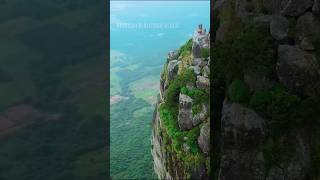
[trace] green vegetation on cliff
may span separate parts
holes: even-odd
[[[306,92],[303,94],[297,94],[289,90],[282,85],[276,77],[277,47],[266,26],[258,24],[250,24],[239,31],[232,32],[233,35],[224,42],[218,42],[212,49],[211,53],[213,61],[212,70],[212,81],[217,84],[212,85],[215,87],[213,91],[218,91],[220,87],[226,93],[228,98],[233,102],[239,103],[245,106],[252,108],[267,120],[267,128],[268,126],[267,136],[262,145],[265,160],[266,174],[271,167],[276,167],[288,161],[291,157],[295,149],[292,145],[291,133],[296,129],[309,128],[313,132],[319,131],[313,128],[319,124],[319,93],[315,92]],[[273,81],[272,86],[259,90],[252,89],[245,81],[244,76],[250,74],[262,74]],[[319,161],[320,153],[318,132],[313,137],[311,142],[313,158],[313,173],[319,175],[320,169]],[[233,18],[232,6],[229,11],[225,11],[222,15],[222,21],[226,21]],[[294,27],[296,22],[293,20],[289,24]],[[296,32],[290,30],[289,37]],[[314,43],[317,47],[317,39],[315,38]]]

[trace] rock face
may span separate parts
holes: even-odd
[[[306,13],[298,18],[297,22],[296,31],[297,34],[297,38],[300,42],[304,37],[308,37],[314,34],[316,34],[320,32],[320,19],[310,12],[306,12]]]
[[[201,89],[209,89],[210,87],[210,80],[207,78],[203,76],[197,76],[196,86]]]
[[[201,105],[201,111],[198,113],[193,115],[192,122],[193,126],[196,126],[202,122],[207,118],[209,114],[208,113],[208,108],[206,104],[204,103],[202,104]]]
[[[320,1],[318,0],[314,0],[314,3],[312,8],[312,12],[315,14],[319,15],[320,13]]]
[[[315,173],[320,171],[320,166],[313,164],[320,161],[314,156],[320,154],[320,150],[317,149],[319,141],[314,140],[314,135],[318,133],[318,128],[320,120],[319,109],[309,110],[320,106],[316,103],[309,103],[309,101],[319,102],[320,94],[320,49],[319,45],[320,25],[320,0],[217,0],[212,4],[215,11],[214,18],[217,22],[213,30],[215,42],[211,45],[216,53],[211,58],[215,65],[220,66],[211,70],[212,76],[206,76],[202,67],[202,74],[197,77],[197,87],[205,89],[204,77],[212,77],[212,102],[213,122],[214,136],[211,137],[213,152],[217,152],[217,157],[213,156],[215,169],[211,169],[215,176],[211,179],[224,180],[296,180],[319,179],[319,174]],[[243,88],[231,86],[234,80],[243,81]],[[204,149],[199,137],[198,142],[202,150]],[[229,56],[228,51],[235,54]],[[261,38],[261,32],[265,38]],[[239,100],[241,96],[245,100]]]
[[[193,43],[192,49],[192,53],[195,58],[200,58],[201,56],[201,48],[199,44]]]
[[[208,102],[196,96],[199,95],[192,93],[202,91],[209,99],[209,91],[210,83],[208,78],[210,75],[210,66],[208,57],[205,58],[201,57],[201,50],[204,48],[210,48],[209,41],[210,35],[205,32],[200,24],[192,39],[193,46],[186,55],[177,58],[177,54],[182,54],[182,52],[173,51],[168,54],[167,63],[161,75],[160,84],[160,93],[154,114],[153,121],[152,140],[151,138],[152,148],[152,154],[154,162],[154,169],[159,179],[209,179],[209,174],[210,168],[209,164],[210,160],[209,154],[210,134],[210,127],[209,106]],[[177,77],[183,77],[187,82],[182,81],[176,84]],[[186,70],[193,74],[194,78],[189,78],[190,73],[185,73]],[[171,94],[176,92],[179,98],[177,98]],[[188,74],[187,78],[184,77]]]
[[[292,136],[292,142],[294,145],[294,149],[297,149],[296,150],[292,155],[290,159],[286,164],[281,164],[281,168],[277,167],[272,168],[270,171],[269,176],[265,179],[269,180],[288,179],[292,180],[299,179],[308,179],[308,171],[310,168],[310,163],[311,159],[310,158],[311,156],[310,145],[305,137],[302,137],[301,134],[305,134],[305,132],[299,132]]]
[[[192,99],[188,96],[184,94],[180,94],[179,97],[179,112],[178,119],[179,127],[183,130],[188,130],[192,128],[193,126],[192,119],[193,121],[192,114]]]
[[[161,127],[158,110],[158,105],[154,113],[153,120],[152,143],[153,147],[152,150],[152,154],[154,162],[154,169],[156,173],[159,177],[161,179],[172,179],[172,178],[166,168],[165,161],[166,157],[166,153],[162,151],[162,148],[164,145],[162,137],[161,130],[160,132]]]
[[[221,124],[222,134],[222,151],[220,169],[219,175],[219,179],[223,180],[238,179],[245,179],[258,180],[263,179],[264,175],[264,166],[262,154],[260,147],[263,138],[265,134],[265,120],[263,119],[251,109],[246,108],[239,104],[231,103],[226,100],[223,105]]]
[[[168,60],[174,60],[178,59],[179,55],[179,51],[177,50],[173,51],[170,51],[168,54]]]
[[[318,82],[320,79],[320,72],[319,65],[316,58],[313,54],[308,53],[299,48],[300,47],[285,45],[280,45],[278,49],[278,61],[277,70],[280,81],[288,88],[293,91],[298,92],[303,92],[307,86],[311,83]]]
[[[313,6],[313,0],[285,0],[287,1],[283,1],[283,5],[282,14],[290,16],[298,16],[304,13],[305,11]]]
[[[210,124],[209,122],[205,124],[204,124],[201,129],[200,132],[200,136],[198,138],[198,142],[200,149],[201,147],[202,152],[208,155],[210,148]]]
[[[179,62],[176,60],[173,60],[169,61],[168,65],[167,69],[168,67],[168,80],[169,82],[174,79],[174,78],[178,71],[178,66],[180,62]]]
[[[312,171],[320,169],[313,164],[319,160],[311,153],[319,153],[313,149],[317,146],[312,138],[319,130],[310,126],[318,126],[320,116],[317,110],[312,111],[314,115],[310,124],[309,109],[317,104],[308,104],[308,100],[317,101],[320,97],[320,59],[319,55],[320,15],[320,0],[220,0],[214,2],[213,6],[216,11],[214,18],[218,20],[218,24],[214,29],[216,42],[212,46],[217,50],[212,59],[222,70],[217,69],[211,70],[212,76],[213,99],[212,103],[214,121],[213,152],[218,152],[214,172],[216,176],[212,179],[228,180],[296,180],[319,179],[319,175]],[[246,88],[237,87],[235,91],[230,91],[231,83],[235,80],[241,80]],[[197,79],[197,87],[205,89],[204,77],[209,77],[203,72]],[[243,57],[241,63],[249,63],[237,69],[236,64],[240,62],[237,57]],[[244,94],[250,94],[247,100],[239,101],[235,96],[247,96]],[[267,43],[270,48],[255,52],[249,50],[263,48]],[[259,33],[264,33],[264,43],[260,43]],[[229,57],[227,48],[230,48],[230,52],[237,52]],[[256,62],[250,61],[252,57],[258,57]],[[255,32],[248,30],[248,28],[259,30]],[[237,72],[229,73],[232,69]],[[256,37],[257,41],[251,41]],[[263,56],[267,59],[260,58]]]
[[[279,41],[282,41],[286,39],[288,35],[288,28],[289,24],[287,19],[284,17],[280,15],[274,15],[272,18],[270,25],[270,32],[273,37],[274,38]]]
[[[253,72],[249,73],[245,73],[244,76],[244,80],[246,84],[250,87],[250,90],[255,91],[257,91],[271,88],[273,86],[274,82],[272,82],[272,81],[268,74],[261,72]]]

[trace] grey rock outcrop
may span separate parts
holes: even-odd
[[[267,89],[271,88],[274,83],[272,81],[268,75],[268,74],[261,72],[251,72],[249,73],[245,73],[244,75],[244,79],[245,83],[249,86],[251,91],[255,91]]]
[[[194,58],[200,58],[201,56],[201,48],[199,44],[193,43],[192,48],[192,53]]]
[[[179,98],[179,109],[178,122],[180,129],[184,130],[188,130],[192,128],[193,126],[193,119],[192,108],[193,100],[189,96],[180,93]]]
[[[207,89],[207,91],[210,87],[210,82],[209,78],[207,78],[203,76],[197,76],[196,86],[201,89],[205,89],[203,90]]]
[[[264,179],[264,165],[262,153],[261,149],[260,149],[263,137],[265,136],[265,120],[262,118],[252,110],[235,103],[231,103],[225,100],[223,104],[222,117],[221,121],[222,137],[222,151],[219,176],[220,180],[242,179],[259,180]]]
[[[201,128],[200,132],[200,136],[198,138],[198,144],[203,153],[205,153],[207,155],[209,154],[210,146],[210,123],[208,122],[204,124]]]
[[[174,79],[174,78],[177,74],[179,66],[178,66],[180,62],[181,61],[176,60],[172,60],[170,61],[169,61],[167,69],[168,69],[168,79],[167,79],[169,82]]]
[[[280,15],[276,15],[272,16],[272,19],[270,23],[270,32],[273,38],[274,38],[279,41],[283,41],[287,39],[288,35],[289,28],[289,24],[288,20],[284,17]]]
[[[312,8],[312,12],[315,14],[320,15],[320,0],[314,0],[314,3]]]
[[[299,16],[305,12],[305,11],[313,6],[313,0],[286,0],[281,2],[283,3],[282,6],[283,6],[282,10],[282,14],[289,16]]]
[[[262,16],[254,17],[253,20],[254,22],[261,23],[270,23],[272,20],[272,16],[270,15],[260,15]]]
[[[310,150],[310,145],[306,142],[308,142],[305,137],[304,139],[299,132],[292,138],[293,141],[291,142],[295,145],[293,147],[294,151],[289,161],[285,163],[280,164],[280,167],[275,167],[271,168],[271,169],[268,176],[267,176],[266,180],[294,180],[307,179],[308,172],[310,168],[310,160],[311,162],[310,155],[311,151]]]
[[[202,71],[204,71],[202,73],[204,77],[209,78],[210,74],[210,68],[208,66],[204,66],[206,67],[203,67]]]
[[[170,51],[168,54],[168,60],[174,60],[178,59],[179,55],[179,51],[177,50],[173,51]]]
[[[262,3],[263,1],[263,6],[269,13],[276,14],[280,14],[281,12],[282,6],[284,5],[281,5],[285,3],[284,0],[263,0]]]
[[[153,147],[151,152],[153,157],[154,165],[154,169],[159,179],[174,179],[171,177],[166,165],[166,153],[162,150],[164,146],[164,144],[162,134],[160,130],[161,130],[161,123],[158,110],[158,106],[156,106],[153,118],[153,124],[152,137],[151,142]]]
[[[316,58],[313,54],[308,53],[296,46],[280,45],[278,49],[278,58],[277,71],[279,79],[286,87],[295,92],[299,93],[303,92],[308,85],[319,81],[320,75],[320,68]]]
[[[208,104],[207,106],[204,102],[202,105],[201,103],[201,111],[198,113],[193,115],[193,120],[192,118],[193,126],[196,126],[205,120],[208,116]]]
[[[315,50],[315,48],[313,44],[312,43],[311,39],[308,37],[304,37],[301,42],[300,45],[300,46],[302,49],[307,51],[311,51]]]
[[[310,12],[308,12],[298,18],[296,27],[296,31],[297,37],[299,41],[303,40],[304,37],[308,37],[320,32],[320,19]]]
[[[196,75],[200,75],[201,73],[201,68],[200,67],[196,65],[197,66],[190,66],[189,68],[193,70],[193,71]]]

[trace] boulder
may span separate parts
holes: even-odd
[[[203,67],[207,65],[207,61],[206,61],[202,58],[194,58],[192,63],[194,66],[198,66],[202,68]]]
[[[203,67],[202,72],[203,76],[207,78],[209,78],[210,74],[210,68],[208,66],[204,66],[206,67]]]
[[[173,60],[169,61],[167,68],[168,72],[168,79],[167,79],[169,82],[174,79],[174,78],[177,74],[179,66],[178,66],[181,61],[176,60]]]
[[[231,103],[225,100],[223,104],[221,124],[222,124],[222,136],[226,141],[225,147],[229,146],[232,147],[236,145],[241,145],[241,148],[248,149],[255,147],[255,145],[258,145],[265,133],[265,120],[261,117],[254,111],[239,104],[235,103]]]
[[[201,89],[208,90],[210,89],[210,82],[209,78],[207,78],[203,76],[197,76],[196,86]]]
[[[177,50],[173,51],[170,51],[168,54],[168,58],[167,56],[168,60],[174,60],[178,59],[179,55],[179,51]]]
[[[200,148],[204,154],[208,155],[210,150],[210,123],[208,122],[206,123],[201,127],[200,134],[197,141],[198,141],[198,144]]]
[[[189,66],[188,68],[192,70],[193,70],[194,74],[199,75],[200,75],[201,71],[201,68],[198,66]]]
[[[312,12],[315,14],[320,15],[320,0],[314,0],[314,3],[312,8]]]
[[[282,9],[281,13],[284,15],[291,16],[299,16],[303,14],[308,9],[312,7],[313,5],[313,0],[284,0],[282,3]]]
[[[195,31],[193,38],[193,42],[199,45],[201,49],[202,48],[208,48],[210,43],[209,34],[199,34],[196,32]]]
[[[320,19],[310,12],[305,13],[305,14],[298,18],[296,28],[296,35],[298,40],[302,42],[303,38],[308,37],[312,35],[320,32]]]
[[[181,94],[180,92],[179,99],[179,107],[178,122],[180,129],[184,130],[188,130],[192,128],[193,126],[192,119],[193,121],[192,106],[193,102],[192,98],[184,94]]]
[[[267,24],[271,22],[272,18],[272,16],[270,15],[260,15],[262,16],[254,17],[253,20],[254,22],[261,23],[267,23]]]
[[[193,41],[192,50],[192,54],[194,58],[201,58],[201,49],[200,45],[194,42]]]
[[[264,179],[265,175],[265,171],[263,157],[261,148],[261,144],[264,138],[265,134],[265,120],[252,110],[245,107],[239,104],[228,102],[226,99],[223,104],[222,116],[221,123],[221,140],[222,144],[221,151],[221,160],[219,174],[219,179],[222,180],[245,179],[252,180],[259,180]]]
[[[302,133],[296,131],[294,137],[291,137],[294,150],[292,155],[290,159],[285,163],[281,163],[279,168],[276,166],[271,168],[267,177],[266,176],[266,180],[282,180],[280,179],[287,180],[285,179],[294,180],[307,179],[308,175],[310,171],[310,167],[311,161],[310,157],[311,157],[310,145],[311,144],[307,143],[309,138],[305,137],[302,137],[301,134],[307,134],[306,132]]]
[[[207,118],[208,114],[208,106],[204,103],[202,104],[201,105],[201,111],[198,113],[194,115],[193,116],[193,126],[195,126],[199,124],[205,120]]]
[[[296,46],[280,45],[278,49],[278,54],[277,73],[280,81],[289,89],[297,93],[303,93],[310,84],[314,84],[320,80],[320,67],[315,55],[304,51]]]
[[[246,0],[236,0],[234,4],[235,4],[235,9],[237,17],[241,19],[244,22],[248,20],[250,16],[251,17],[254,13],[253,14],[254,6],[252,6],[252,3]],[[231,0],[230,2],[232,3]]]
[[[245,83],[249,86],[251,91],[265,90],[271,88],[273,86],[273,82],[270,78],[269,75],[260,71],[261,72],[255,72],[245,73],[244,75],[244,79]]]
[[[288,19],[280,15],[275,15],[271,17],[273,18],[272,19],[270,23],[270,32],[273,38],[279,41],[283,41],[287,39],[288,35],[289,28],[289,24]]]
[[[316,49],[315,48],[312,43],[311,39],[308,37],[304,37],[301,42],[300,45],[301,49],[308,51],[312,51]]]
[[[281,12],[281,7],[284,5],[282,5],[284,0],[263,0],[262,3],[263,4],[263,8],[271,14],[280,14]]]

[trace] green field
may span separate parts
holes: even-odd
[[[127,64],[124,62],[118,62],[118,66],[113,66],[111,70],[111,79],[117,81],[111,82],[119,88],[119,91],[114,91],[111,86],[111,92],[119,95],[129,97],[129,100],[123,100],[111,106],[110,136],[111,144],[110,150],[111,166],[110,172],[113,179],[152,179],[156,178],[153,168],[153,163],[151,153],[151,122],[154,109],[152,104],[156,98],[158,93],[158,84],[159,78],[156,72],[159,71],[159,67],[155,66],[139,66],[139,64]]]
[[[0,134],[0,179],[7,180],[73,180],[99,180],[107,177],[107,153],[106,149],[107,123],[105,119],[107,104],[105,84],[107,78],[106,71],[107,66],[105,52],[102,52],[101,42],[103,37],[103,23],[96,17],[101,16],[103,4],[98,1],[69,1],[12,0],[0,2],[0,33],[5,35],[0,37],[0,94],[0,115],[7,113],[7,107],[14,107],[21,104],[26,104],[32,107],[43,115],[25,124],[17,124],[19,127],[4,136]],[[58,117],[54,120],[50,120],[49,117]]]

